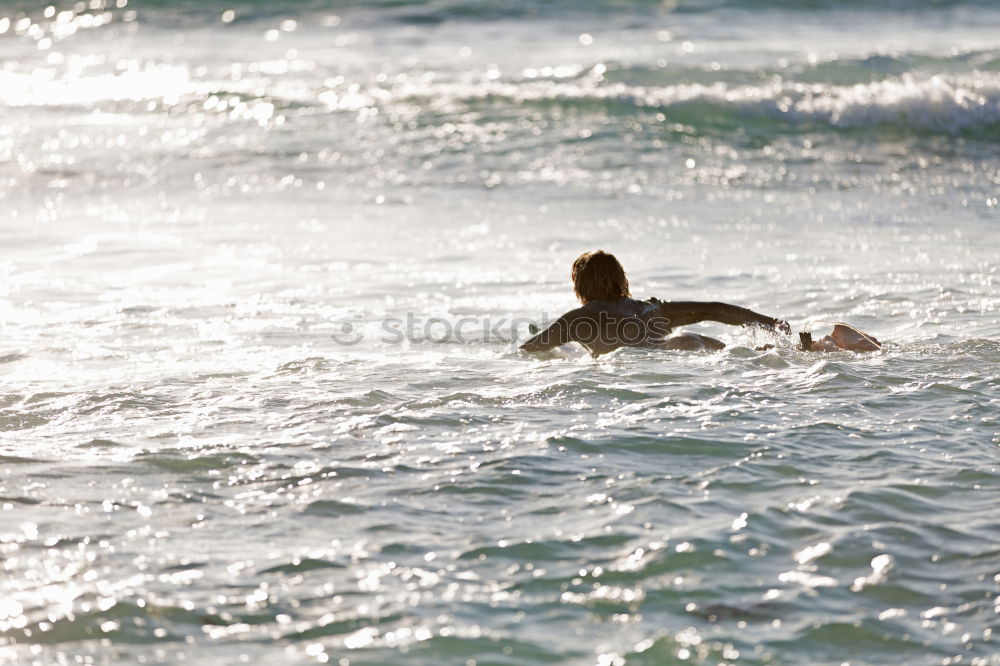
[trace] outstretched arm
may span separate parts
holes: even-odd
[[[564,315],[546,329],[538,333],[520,346],[520,349],[529,352],[536,352],[547,351],[571,341],[569,322],[566,315]]]
[[[660,315],[669,320],[670,328],[706,321],[714,321],[730,325],[742,325],[757,324],[778,329],[786,333],[790,333],[790,327],[788,323],[782,320],[760,314],[745,308],[718,302],[661,302],[660,307]]]

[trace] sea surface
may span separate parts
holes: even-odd
[[[995,2],[815,0],[426,0],[84,0],[0,4],[0,664],[277,664],[519,666],[1000,664],[1000,9]],[[625,264],[635,297],[735,302],[822,336],[843,320],[886,342],[880,353],[803,353],[793,337],[714,324],[688,327],[727,342],[720,354],[621,350],[595,360],[573,345],[534,357],[516,350],[529,329],[575,307],[568,269],[578,253],[603,248]]]

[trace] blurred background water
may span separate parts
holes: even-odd
[[[440,0],[325,1],[103,0],[46,3],[8,0],[0,10],[0,662],[29,663],[628,664],[1000,664],[996,636],[1000,609],[998,216],[1000,212],[1000,10],[993,2]],[[880,354],[805,354],[763,333],[701,325],[730,346],[716,355],[623,350],[595,361],[571,348],[533,359],[515,350],[527,326],[574,307],[568,267],[582,250],[611,250],[625,263],[636,297],[732,301],[822,333],[844,319],[888,342]]]

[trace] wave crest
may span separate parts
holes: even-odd
[[[574,81],[489,82],[477,85],[444,84],[401,91],[396,97],[396,103],[425,103],[442,114],[463,111],[463,107],[497,103],[557,105],[585,111],[587,106],[617,107],[619,112],[641,109],[660,112],[664,122],[685,124],[697,132],[721,132],[742,129],[768,129],[774,131],[888,129],[900,134],[941,134],[991,138],[1000,137],[1000,76],[980,74],[919,77],[907,74],[897,78],[845,86],[774,81],[756,85],[685,83],[660,87],[636,86],[620,83],[601,85],[582,79]],[[369,98],[370,105],[385,105],[384,91]]]

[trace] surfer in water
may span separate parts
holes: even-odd
[[[564,314],[546,329],[537,333],[519,348],[531,352],[546,351],[572,341],[580,343],[595,357],[622,347],[638,347],[670,350],[713,351],[723,349],[725,345],[716,339],[689,333],[668,337],[674,328],[704,321],[714,321],[732,325],[757,325],[789,334],[791,330],[787,322],[736,306],[717,302],[663,302],[655,298],[643,301],[631,298],[628,280],[622,266],[612,254],[599,250],[578,256],[572,267],[573,290],[583,306]]]

